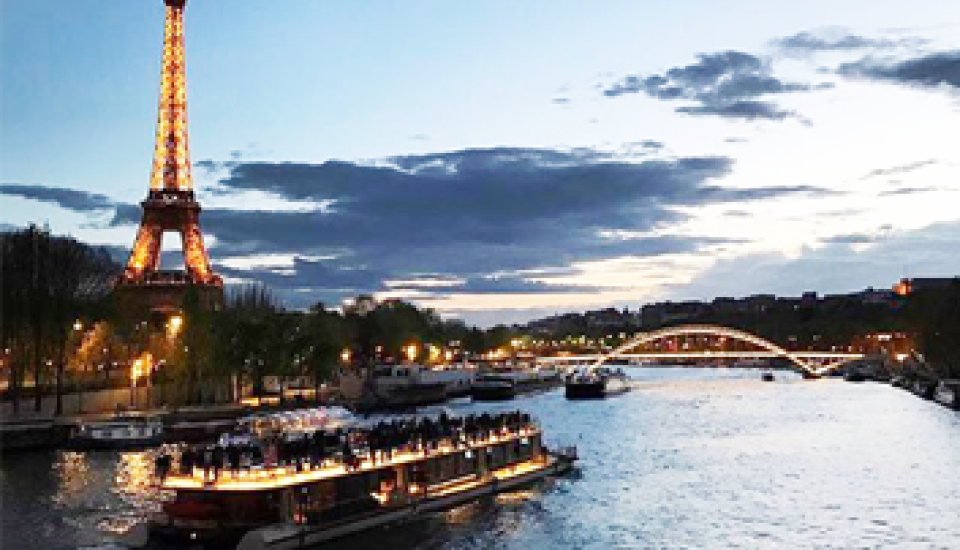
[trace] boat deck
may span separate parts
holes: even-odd
[[[220,470],[217,477],[205,475],[205,471],[195,468],[192,475],[174,474],[168,475],[161,484],[159,488],[169,490],[244,491],[268,490],[288,487],[416,462],[427,457],[441,456],[469,450],[481,449],[490,445],[523,439],[540,433],[539,428],[530,426],[513,432],[504,432],[471,442],[455,445],[448,440],[444,441],[435,449],[431,449],[428,454],[420,450],[406,450],[394,451],[389,459],[374,460],[370,457],[361,457],[358,465],[349,468],[341,462],[314,467],[304,464],[299,471],[292,467],[263,467],[257,466],[235,472],[228,470]]]

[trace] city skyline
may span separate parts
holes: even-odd
[[[523,321],[556,313],[675,299],[887,288],[902,276],[951,276],[959,273],[960,217],[952,206],[960,196],[956,154],[960,48],[948,39],[960,21],[960,9],[946,2],[913,2],[911,9],[853,1],[828,12],[828,2],[789,8],[742,1],[723,10],[691,1],[668,7],[618,3],[601,12],[578,2],[456,6],[425,2],[402,11],[382,3],[356,7],[304,2],[224,6],[192,0],[186,17],[188,89],[194,171],[212,261],[227,282],[264,281],[294,307],[367,293],[405,298],[479,324]],[[136,230],[152,152],[163,16],[161,2],[111,2],[67,7],[50,0],[3,6],[1,222],[8,228],[35,222],[112,249],[122,262]]]

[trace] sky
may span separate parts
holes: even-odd
[[[289,307],[339,303],[361,293],[399,297],[482,326],[604,307],[637,308],[644,303],[758,294],[836,293],[890,287],[901,277],[960,276],[960,4],[954,0],[636,1],[547,0],[459,2],[190,0],[185,14],[191,155],[203,229],[214,267],[229,284],[259,281],[273,288]],[[120,262],[129,254],[148,188],[159,85],[163,22],[162,0],[0,0],[0,229],[36,223],[110,249]],[[164,267],[182,265],[175,237],[166,237]]]

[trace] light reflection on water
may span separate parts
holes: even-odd
[[[772,383],[760,383],[757,371],[686,369],[645,369],[632,372],[641,382],[637,392],[602,401],[567,402],[559,390],[498,404],[474,405],[463,399],[450,405],[457,413],[524,408],[540,419],[551,442],[578,444],[582,463],[578,474],[533,488],[475,502],[410,524],[351,537],[324,547],[339,549],[415,548],[474,549],[701,547],[960,547],[960,415],[891,387],[874,384],[850,384],[835,380],[805,381],[795,377]],[[154,458],[152,452],[56,452],[11,456],[0,468],[5,548],[70,548],[102,542],[150,510],[157,510],[161,497],[148,487]]]

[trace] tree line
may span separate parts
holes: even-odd
[[[306,376],[317,385],[333,379],[338,368],[367,368],[378,362],[403,360],[410,345],[420,351],[418,359],[426,362],[450,360],[449,350],[458,357],[505,345],[514,334],[504,327],[483,330],[465,325],[462,321],[441,318],[437,313],[396,299],[379,302],[370,297],[359,297],[353,306],[334,309],[319,303],[306,310],[289,310],[267,286],[256,284],[229,287],[221,308],[209,309],[194,288],[186,290],[175,327],[171,317],[157,316],[112,294],[113,283],[123,268],[102,248],[90,246],[70,237],[52,235],[48,228],[30,227],[0,234],[0,280],[2,284],[2,323],[0,329],[3,374],[8,384],[3,397],[13,400],[15,408],[22,397],[33,397],[35,410],[40,411],[43,395],[56,395],[59,414],[64,392],[128,384],[134,363],[146,360],[141,377],[154,383],[181,387],[188,403],[203,401],[203,388],[212,382],[233,384],[235,396],[245,386],[262,395],[267,376]]]

